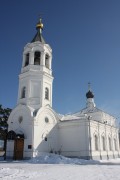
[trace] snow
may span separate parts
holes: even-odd
[[[41,180],[120,180],[120,159],[104,160],[97,161],[89,160],[85,160],[74,158],[67,158],[60,155],[50,154],[44,154],[39,157],[31,159],[32,160],[16,161],[0,161],[0,179],[3,180],[10,180],[8,179],[14,180],[18,180],[16,179],[22,180],[27,179],[36,180],[40,179]]]

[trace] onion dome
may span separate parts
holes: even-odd
[[[94,95],[92,91],[91,90],[91,83],[89,81],[88,86],[88,93],[87,91],[86,96],[87,100],[89,98],[94,98]]]
[[[38,41],[44,44],[45,44],[45,41],[42,35],[43,26],[42,19],[40,19],[36,26],[37,33],[36,34],[31,42],[37,42]]]
[[[89,90],[86,94],[87,99],[90,98],[94,98],[94,93],[93,95],[92,91]]]

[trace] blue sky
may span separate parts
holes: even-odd
[[[98,107],[114,115],[120,116],[120,0],[62,0],[58,1],[54,0],[27,0],[21,1],[11,0],[13,1],[6,0],[2,0],[0,4],[0,80],[1,84],[0,89],[0,103],[5,107],[10,107],[12,108],[16,106],[18,89],[18,76],[20,72],[22,61],[22,54],[25,44],[31,41],[36,32],[35,27],[41,13],[42,13],[43,21],[44,25],[43,36],[47,43],[49,43],[53,50],[53,74],[54,78],[53,91],[53,108],[60,113],[69,113],[78,111],[86,106],[86,99],[85,95],[88,89],[88,82],[91,82],[93,91],[95,96],[95,102]]]

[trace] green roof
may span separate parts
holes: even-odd
[[[37,42],[38,41],[44,44],[46,43],[43,37],[40,29],[37,29],[37,33],[36,34],[31,42]]]

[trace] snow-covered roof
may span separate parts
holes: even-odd
[[[72,121],[76,120],[79,121],[85,119],[89,119],[87,118],[91,117],[91,120],[96,121],[98,121],[102,123],[106,123],[111,125],[115,125],[115,117],[114,117],[100,109],[99,109],[96,107],[91,107],[93,108],[88,107],[86,108],[85,108],[77,112],[72,114],[60,115],[59,114],[59,118],[61,122]]]
[[[68,114],[70,115],[64,115],[61,119],[61,121],[70,120],[79,119],[79,117],[72,115]]]

